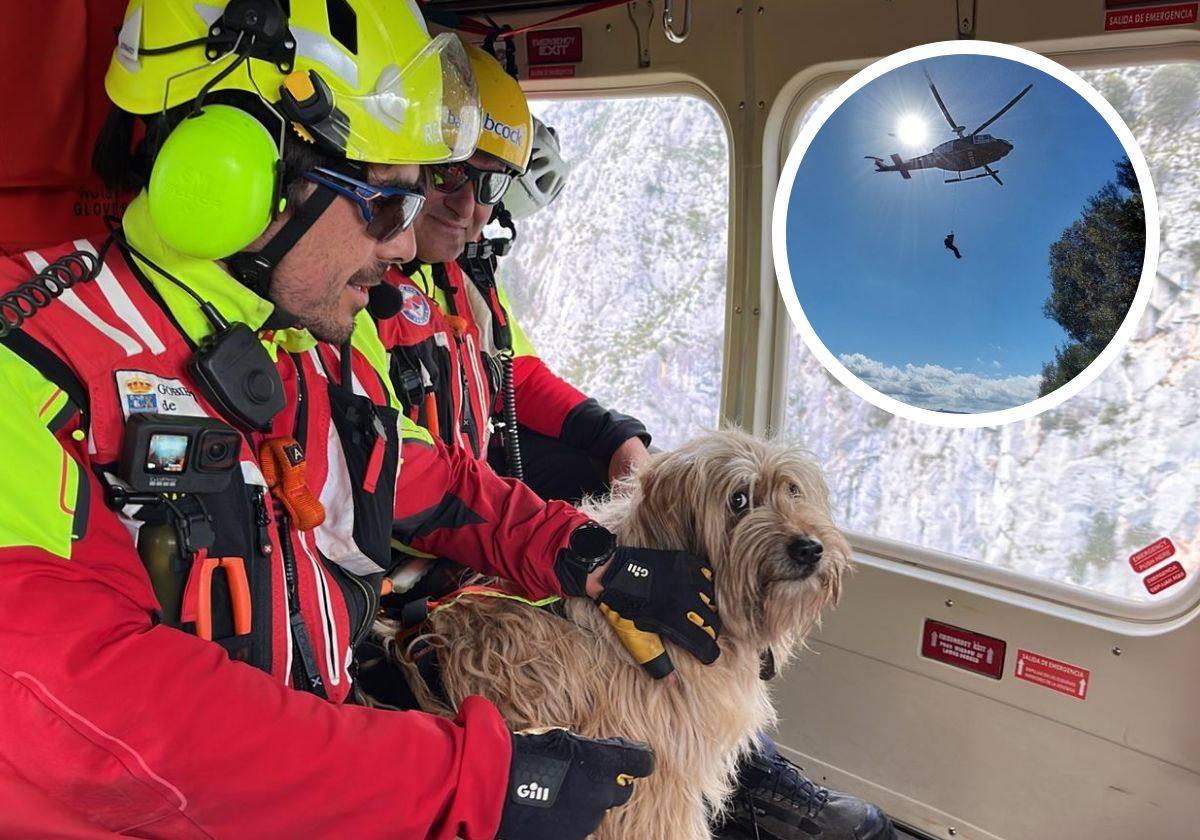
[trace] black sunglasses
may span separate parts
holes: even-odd
[[[473,184],[476,202],[483,205],[494,205],[500,202],[515,176],[508,171],[495,171],[479,169],[467,162],[430,165],[423,167],[430,185],[440,192],[447,194],[455,193],[469,183]]]
[[[424,193],[418,189],[375,185],[323,167],[316,167],[303,175],[306,179],[324,186],[352,200],[358,205],[364,221],[368,235],[380,242],[387,242],[411,227],[424,204],[425,198]]]

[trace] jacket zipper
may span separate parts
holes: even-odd
[[[282,551],[289,610],[289,626],[297,656],[293,658],[293,683],[303,690],[313,693],[323,698],[327,696],[310,637],[302,614],[298,589],[298,573],[291,538],[290,520],[282,504],[274,500],[277,529]],[[307,387],[301,361],[295,354],[290,354],[297,377],[297,400],[295,436],[300,446],[304,448],[307,425],[306,411]]]
[[[478,426],[477,457],[486,447],[487,443],[486,439],[488,423],[487,405],[491,402],[488,398],[489,394],[480,365],[480,354],[471,334],[467,333],[466,338],[469,360],[476,384],[476,390],[477,404],[473,403],[473,408],[478,410]]]
[[[475,430],[474,412],[470,395],[470,388],[468,375],[464,358],[464,343],[462,338],[455,333],[456,356],[460,375],[460,397],[459,410],[461,419],[460,428],[462,432],[466,437],[471,451],[477,458],[479,454],[477,435]]]
[[[325,689],[313,648],[300,607],[295,558],[290,539],[290,519],[281,505],[276,504],[278,531],[282,549],[289,610],[289,625],[297,655],[293,660],[293,682],[303,690],[325,697]]]

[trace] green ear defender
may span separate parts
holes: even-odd
[[[169,135],[155,159],[149,182],[149,213],[156,229],[166,243],[183,254],[204,259],[221,259],[237,253],[261,235],[284,205],[280,199],[282,165],[278,145],[265,126],[248,113],[232,106],[215,104],[185,118]]]

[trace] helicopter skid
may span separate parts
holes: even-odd
[[[974,175],[967,177],[962,177],[951,179],[945,179],[945,183],[956,183],[962,181],[967,181],[987,177],[991,177],[990,173],[985,172],[980,174]]]

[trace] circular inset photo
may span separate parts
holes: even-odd
[[[1074,73],[1037,54],[1007,45],[984,42],[944,42],[900,52],[863,70],[831,95],[803,128],[782,172],[773,219],[775,267],[784,301],[807,346],[838,380],[875,405],[903,417],[944,426],[978,427],[1027,418],[1071,398],[1099,374],[1133,332],[1149,297],[1158,250],[1157,208],[1147,165],[1129,130],[1110,105]]]

